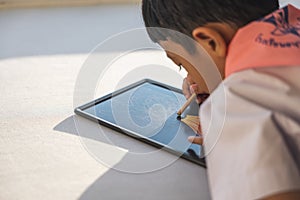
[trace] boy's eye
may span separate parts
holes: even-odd
[[[179,66],[179,70],[180,72],[183,67],[182,64],[177,65]]]

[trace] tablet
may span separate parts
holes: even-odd
[[[190,136],[196,136],[195,132],[189,127],[177,119],[177,111],[186,101],[186,100],[180,89],[148,79],[144,79],[115,92],[88,103],[75,109],[76,114],[91,120],[141,141],[162,149],[188,160],[205,167],[205,160],[199,156],[203,153],[200,145],[192,144],[186,139]]]

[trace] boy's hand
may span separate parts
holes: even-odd
[[[203,137],[201,136],[190,136],[189,138],[188,136],[188,141],[195,144],[202,145],[203,143]]]
[[[196,83],[195,85],[195,83],[190,76],[189,74],[183,81],[182,90],[183,88],[183,93],[186,99],[190,99],[188,98],[194,93],[198,93],[197,89],[198,87]],[[197,96],[196,100],[197,104],[200,104],[202,101],[202,99]]]
[[[203,143],[203,138],[201,132],[201,126],[199,123],[197,134],[199,134],[196,136],[192,136],[188,137],[188,141],[195,144],[202,145]]]
[[[198,87],[192,79],[190,75],[188,74],[186,78],[184,79],[182,87],[185,98],[187,99],[194,93],[198,94],[197,95],[196,101],[198,105],[205,101],[206,97],[207,99],[209,95],[205,93],[199,94],[198,93]],[[201,134],[201,127],[199,124],[198,131],[198,136],[191,136],[188,138],[189,142],[200,145],[204,144],[203,143],[203,138]]]

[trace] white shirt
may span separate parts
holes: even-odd
[[[216,200],[238,200],[257,199],[284,192],[300,189],[300,67],[284,67],[280,68],[252,69],[236,73],[230,76],[215,90],[211,96],[202,106],[200,110],[200,117],[204,139],[204,145],[206,156],[210,186],[212,194],[212,198]]]

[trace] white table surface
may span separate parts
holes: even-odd
[[[0,12],[0,24],[2,28],[0,40],[0,141],[0,199],[8,200],[13,199],[106,199],[179,199],[210,199],[206,172],[204,168],[180,158],[172,164],[154,172],[138,174],[124,173],[113,169],[121,163],[133,166],[137,163],[126,162],[126,154],[114,157],[114,166],[108,167],[99,162],[95,158],[83,145],[75,126],[73,108],[73,97],[76,78],[91,49],[106,38],[123,30],[143,26],[138,6],[99,6],[97,7],[67,8],[35,9],[7,10]],[[122,142],[123,148],[145,151],[155,150],[155,148],[128,137],[119,134],[109,129],[104,129],[106,134],[115,139]],[[76,118],[80,123],[84,124],[92,130],[99,126],[82,118]],[[111,145],[101,141],[97,141],[90,138],[100,149]],[[158,156],[162,159],[175,158],[167,152],[160,152]],[[180,82],[173,82],[173,85],[180,86]],[[155,59],[163,58],[162,54]]]

